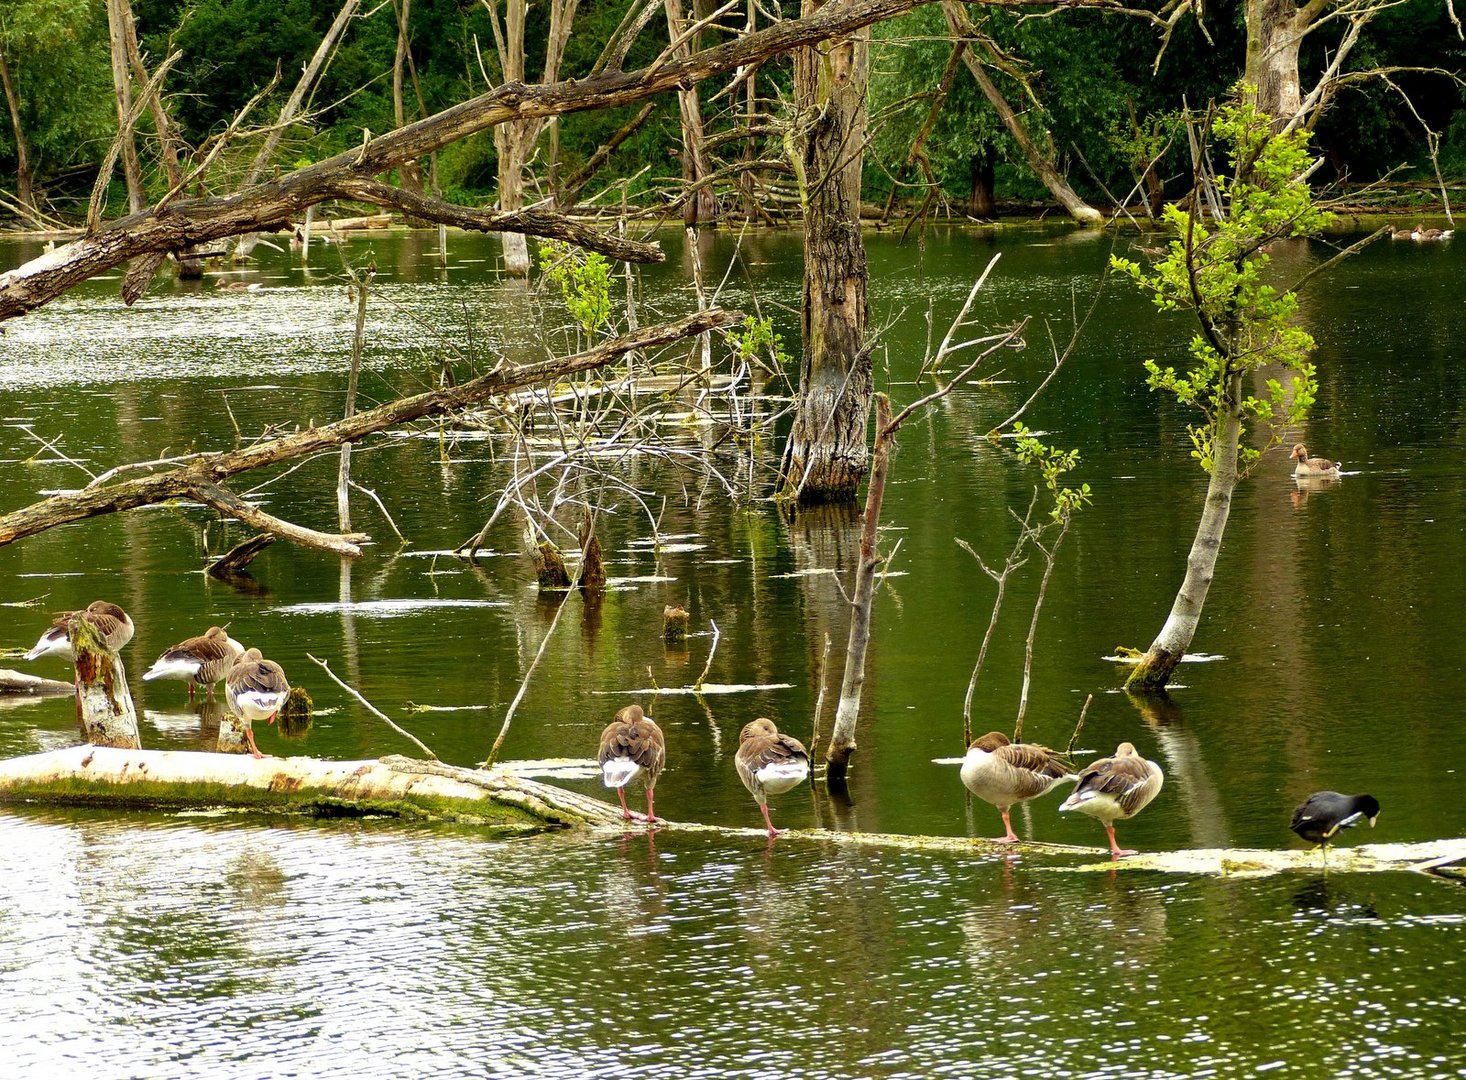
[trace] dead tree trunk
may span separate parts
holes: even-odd
[[[706,159],[704,131],[697,86],[678,91],[682,146],[682,176],[691,193],[684,204],[684,221],[689,227],[716,219],[716,200],[711,185],[706,182],[711,172]],[[674,44],[673,53],[680,61],[691,55],[691,46],[684,38],[686,31],[681,0],[664,0],[669,37]]]
[[[42,223],[36,204],[29,145],[22,122],[19,95],[15,87],[3,44],[0,44],[0,85],[3,89],[11,122],[16,154],[17,182],[17,198],[22,220],[34,227],[40,227]]]
[[[792,155],[804,212],[803,352],[796,416],[782,460],[780,484],[785,496],[801,504],[854,500],[868,461],[866,436],[872,386],[871,360],[866,345],[868,269],[860,223],[860,184],[866,136],[866,97],[869,69],[869,33],[862,29],[823,49],[800,49],[794,57],[798,133]],[[816,0],[805,0],[804,15],[812,13]],[[839,7],[844,0],[830,0],[826,7]]]
[[[124,0],[106,0],[115,101],[118,118],[122,160],[130,211],[135,214],[143,210],[147,204],[140,162],[138,157],[134,135],[131,129],[133,114],[132,90],[126,46],[126,26],[128,13],[124,9]]]
[[[407,124],[404,91],[405,75],[409,60],[410,37],[409,26],[412,0],[395,0],[394,5],[398,29],[392,73],[392,95],[394,114],[394,122],[399,129]],[[419,162],[415,159],[409,159],[398,166],[398,183],[403,189],[421,195],[424,191]],[[419,219],[409,218],[407,222],[410,226],[419,227],[427,223]]]
[[[1247,0],[1244,11],[1247,35],[1244,83],[1256,91],[1256,106],[1275,120],[1275,128],[1283,128],[1301,111],[1303,98],[1299,65],[1299,52],[1302,41],[1316,19],[1328,7],[1328,0],[1311,0],[1301,7],[1292,0]]]
[[[831,739],[826,751],[827,776],[832,783],[844,781],[850,758],[856,748],[855,730],[859,715],[865,676],[865,660],[870,634],[870,621],[876,573],[880,563],[876,548],[879,522],[889,468],[890,451],[895,438],[889,400],[885,394],[876,393],[876,431],[877,431],[862,527],[859,561],[851,606],[852,619],[847,646],[846,661]]]
[[[84,613],[76,613],[68,622],[67,631],[76,659],[76,712],[83,738],[91,745],[139,750],[140,742],[135,707],[129,691],[124,668],[120,659],[92,630]]]

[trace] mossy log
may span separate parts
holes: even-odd
[[[1326,858],[1321,850],[1200,849],[1147,853],[1080,866],[1051,869],[1073,872],[1104,872],[1116,869],[1230,877],[1259,877],[1288,872],[1368,873],[1407,870],[1441,873],[1453,865],[1466,861],[1466,838],[1449,838],[1424,842],[1392,844],[1367,844],[1349,847],[1329,847]]]
[[[171,809],[226,807],[318,816],[381,816],[417,820],[525,827],[610,825],[621,822],[619,807],[498,770],[475,770],[393,756],[379,760],[331,761],[302,757],[256,759],[246,756],[189,751],[126,750],[85,745],[0,761],[0,802]]]

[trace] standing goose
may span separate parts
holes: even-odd
[[[1354,826],[1365,819],[1373,828],[1380,812],[1380,804],[1373,796],[1366,794],[1348,796],[1332,791],[1320,791],[1312,795],[1293,811],[1290,827],[1293,832],[1306,841],[1326,848],[1328,843],[1342,830]]]
[[[634,816],[627,805],[624,788],[643,772],[647,804],[646,820],[650,823],[658,822],[654,812],[654,787],[665,763],[665,743],[663,733],[655,721],[645,715],[639,705],[630,705],[618,711],[612,721],[601,734],[597,760],[601,767],[605,786],[616,788],[625,819],[632,820]]]
[[[1113,821],[1132,818],[1154,799],[1161,789],[1164,777],[1161,768],[1155,763],[1140,756],[1132,743],[1122,741],[1113,756],[1094,761],[1078,775],[1076,789],[1059,808],[1061,812],[1076,810],[1101,820],[1107,832],[1113,859],[1135,854],[1133,850],[1120,850],[1115,837]]]
[[[289,695],[290,687],[279,664],[263,658],[259,649],[251,648],[236,659],[226,678],[226,694],[230,710],[241,720],[252,755],[257,759],[264,756],[258,749],[252,733],[252,722],[256,719],[264,719],[271,724]]]
[[[734,763],[739,776],[762,810],[770,839],[780,835],[771,822],[766,797],[785,793],[801,783],[809,776],[810,766],[808,753],[800,742],[779,732],[776,725],[770,719],[758,718],[742,729]]]
[[[80,614],[110,651],[117,652],[133,638],[134,625],[130,617],[116,604],[99,600],[92,602],[83,612],[71,611],[57,613],[51,626],[38,640],[36,644],[24,657],[28,661],[47,655],[55,655],[74,663],[75,659],[67,628],[67,621]]]
[[[1293,473],[1295,477],[1317,476],[1322,477],[1338,477],[1341,473],[1341,465],[1327,458],[1309,457],[1305,444],[1296,443],[1289,458],[1298,461]]]
[[[191,700],[197,687],[208,686],[208,699],[213,700],[215,684],[226,677],[239,657],[244,653],[244,646],[230,637],[222,627],[212,626],[203,635],[192,637],[165,651],[142,677],[145,682],[161,678],[188,681],[188,695]]]
[[[1010,811],[1011,805],[1044,795],[1060,784],[1077,780],[1074,771],[1053,751],[1041,745],[1025,743],[1012,744],[1001,732],[991,732],[972,742],[961,768],[961,781],[973,795],[996,806],[1002,814],[1006,835],[997,842],[1010,843],[1019,841],[1011,826]]]

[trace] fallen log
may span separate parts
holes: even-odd
[[[1370,873],[1405,870],[1440,873],[1456,863],[1466,861],[1466,838],[1452,838],[1414,843],[1376,844],[1329,848],[1326,860],[1319,850],[1221,849],[1199,849],[1148,853],[1079,866],[1047,869],[1069,872],[1148,871],[1165,873],[1237,877],[1264,877],[1287,872]]]
[[[472,770],[395,756],[379,760],[331,761],[305,757],[265,758],[191,751],[132,750],[84,745],[0,761],[0,802],[179,810],[223,807],[324,817],[367,816],[522,827],[613,825],[621,822],[620,810],[613,805],[497,770]]]
[[[34,695],[52,695],[71,694],[74,689],[72,684],[64,681],[49,679],[10,669],[0,669],[0,693]]]

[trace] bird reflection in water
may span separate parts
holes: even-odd
[[[1371,902],[1357,900],[1326,875],[1326,873],[1309,879],[1293,893],[1292,899],[1297,917],[1334,920],[1343,919],[1379,919],[1378,914]]]

